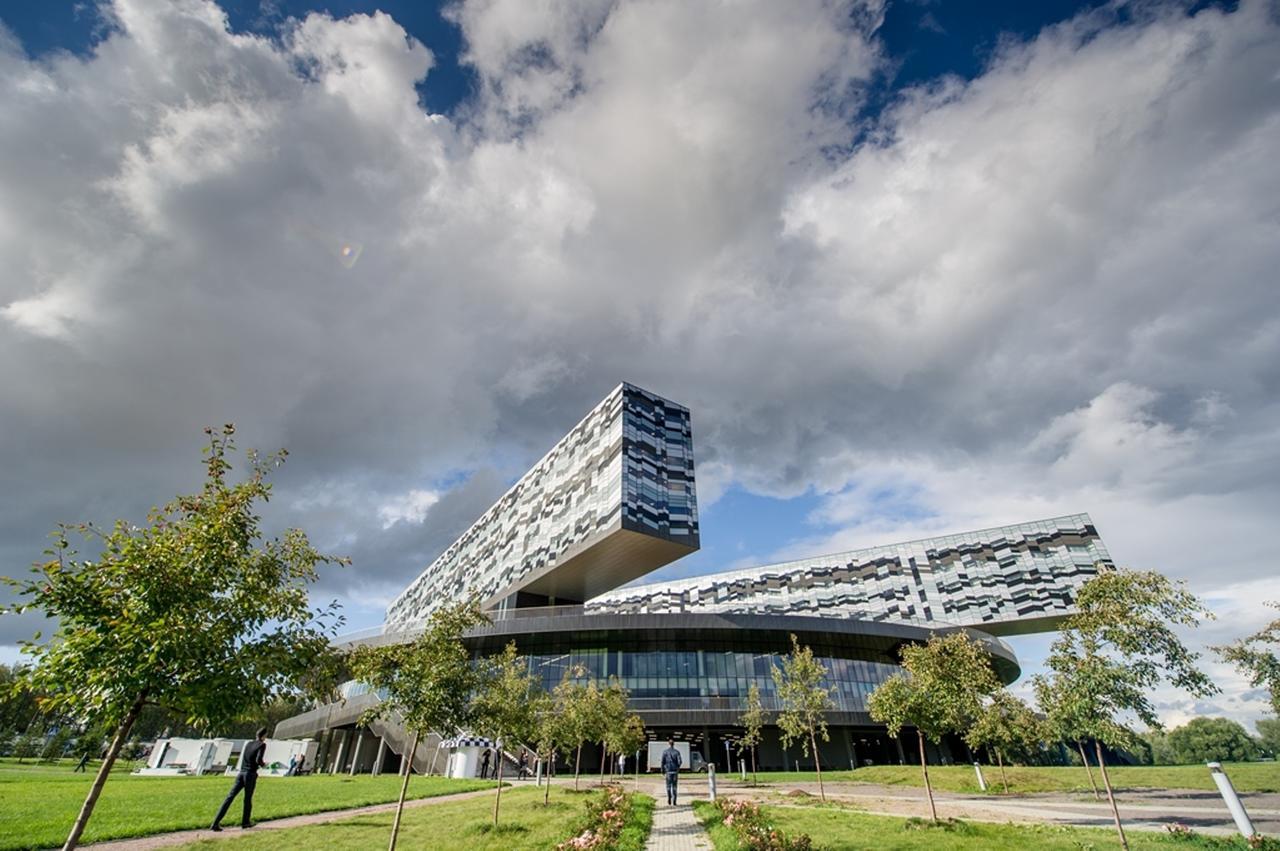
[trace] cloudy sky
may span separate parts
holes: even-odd
[[[1193,639],[1216,644],[1260,626],[1280,589],[1274,543],[1280,500],[1280,19],[1275,4],[994,4],[979,18],[968,5],[943,2],[494,0],[370,4],[189,0],[66,1],[0,7],[0,573],[23,572],[58,521],[130,519],[199,482],[202,426],[234,421],[244,446],[290,449],[267,519],[304,527],[321,546],[355,560],[322,580],[356,627],[379,624],[384,605],[599,398],[625,379],[686,404],[693,412],[704,550],[656,575],[671,577],[1084,510],[1090,512],[1118,563],[1184,578],[1221,616]],[[1226,692],[1198,709],[1250,721],[1263,713],[1262,695],[1209,659]],[[0,618],[0,660],[40,624]],[[1046,637],[1016,641],[1029,672],[1044,658]],[[1178,723],[1197,707],[1174,694],[1161,696],[1166,719]]]

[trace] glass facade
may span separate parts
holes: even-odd
[[[569,672],[581,668],[588,679],[605,680],[616,676],[629,691],[633,710],[712,709],[743,709],[750,686],[758,686],[765,709],[779,710],[776,687],[770,672],[781,663],[783,653],[755,653],[738,650],[627,650],[581,649],[559,654],[535,654],[528,656],[530,669],[545,690],[551,691]],[[828,673],[826,684],[831,687],[834,711],[865,712],[868,695],[883,681],[901,669],[897,664],[827,655],[817,657]],[[823,653],[822,648],[814,647],[815,654]]]

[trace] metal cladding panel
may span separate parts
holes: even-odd
[[[1113,564],[1088,515],[1081,514],[849,552],[671,582],[637,586],[603,595],[587,603],[589,611],[617,613],[709,612],[767,614],[795,614],[928,624],[976,626],[991,634],[1014,634],[1052,630],[1074,611],[1075,590],[1100,570]]]
[[[502,603],[522,589],[579,601],[643,575],[699,547],[689,410],[624,382],[608,395],[417,578],[386,610],[389,628],[420,621],[437,607],[475,597],[487,607]],[[638,547],[632,542],[638,532],[664,546]],[[633,557],[621,562],[618,555],[624,552]]]

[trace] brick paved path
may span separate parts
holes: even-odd
[[[686,804],[673,807],[659,803],[654,812],[654,820],[646,851],[694,851],[694,849],[710,849],[712,846],[702,827],[693,814],[692,807]]]

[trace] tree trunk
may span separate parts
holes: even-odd
[[[1096,800],[1101,800],[1100,794],[1093,776],[1092,771],[1087,759],[1086,753],[1081,742],[1077,740],[1078,749],[1084,766],[1088,774],[1091,785]]]
[[[498,761],[496,775],[497,785],[493,815],[493,822],[495,829],[498,824],[500,799],[502,788],[502,770],[504,761],[502,747],[495,748]]]
[[[412,760],[416,752],[419,740],[420,732],[415,730],[411,745],[405,757],[405,770],[393,823],[389,847],[389,851],[394,851],[396,846],[409,779],[412,772]]]
[[[756,758],[756,747],[753,745],[751,749],[752,759],[752,764],[753,786],[758,785]]]
[[[580,759],[583,744],[580,740],[578,744],[575,760],[575,791],[579,790]]]
[[[1122,825],[1114,795],[1107,771],[1100,742],[1095,739],[1095,746],[1100,769],[1112,811],[1114,821],[1120,840],[1122,848],[1128,851],[1129,846]]]
[[[820,764],[820,760],[816,742],[816,733],[811,725],[810,732],[811,742],[819,786],[821,800],[825,803],[825,792],[822,779]]]
[[[76,848],[112,768],[131,730],[145,703],[147,691],[143,690],[136,698],[118,728],[106,757],[102,763],[74,824],[63,846],[63,851],[71,851]]]
[[[1002,781],[1004,788],[1005,794],[1009,794],[1009,790],[1004,765],[1003,767],[1002,755],[998,749],[993,749],[995,753],[1001,774]]]
[[[551,780],[551,769],[554,758],[555,751],[553,747],[547,754],[547,758],[544,764],[543,773],[543,779],[545,784],[544,795],[544,806],[549,805],[549,792]]]
[[[605,776],[606,762],[608,754],[607,749],[602,745],[602,757],[600,771],[600,784],[603,788],[605,784]]]
[[[922,731],[917,730],[920,760],[932,821],[937,822],[938,820],[927,768],[924,736]]]

